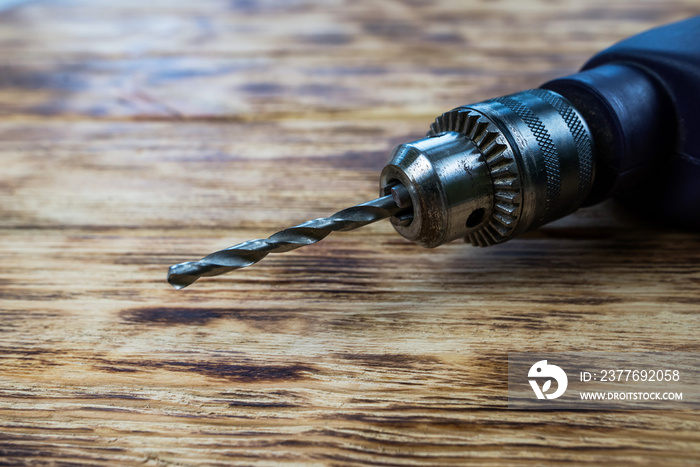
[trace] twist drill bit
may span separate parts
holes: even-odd
[[[389,217],[395,216],[410,209],[410,198],[407,191],[401,185],[391,188],[391,194],[340,211],[329,217],[314,219],[278,232],[266,239],[250,240],[211,254],[196,262],[184,262],[170,267],[167,278],[168,282],[177,289],[182,289],[193,283],[202,276],[216,276],[257,263],[271,253],[282,253],[319,242],[332,232],[353,230]]]

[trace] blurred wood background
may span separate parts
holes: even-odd
[[[318,245],[271,258],[245,271],[204,280],[179,293],[164,282],[168,266],[372,198],[378,191],[378,175],[393,145],[422,136],[435,116],[456,106],[531,87],[576,70],[593,53],[632,33],[700,13],[697,0],[619,1],[308,1],[302,0],[2,1],[0,16],[0,464],[262,464],[344,464],[356,461],[380,465],[491,463],[694,464],[700,462],[700,414],[690,411],[570,412],[517,412],[507,410],[507,355],[509,351],[699,351],[700,320],[700,242],[699,235],[644,225],[608,203],[581,211],[538,232],[495,248],[475,249],[458,242],[428,251],[405,242],[386,222],[330,238]]]

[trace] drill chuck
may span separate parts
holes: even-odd
[[[595,168],[591,133],[582,116],[566,99],[552,91],[540,89],[526,91],[454,109],[437,117],[426,138],[397,146],[381,175],[381,193],[386,194],[397,184],[403,185],[410,195],[413,211],[412,219],[392,217],[394,228],[404,237],[425,247],[435,247],[460,237],[476,246],[486,246],[502,242],[572,212],[582,205],[591,189]]]

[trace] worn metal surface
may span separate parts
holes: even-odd
[[[412,222],[405,226],[394,221],[397,231],[404,237],[426,247],[435,247],[461,237],[475,246],[486,246],[504,242],[577,210],[589,194],[595,170],[590,132],[582,116],[561,96],[550,90],[530,90],[456,108],[437,117],[426,138],[398,145],[381,175],[382,186],[392,183],[401,183],[409,191],[413,207]]]

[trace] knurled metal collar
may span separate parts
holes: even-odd
[[[489,218],[482,221],[467,232],[464,240],[475,246],[487,246],[502,242],[511,237],[517,226],[522,206],[522,189],[517,161],[510,143],[497,126],[481,113],[466,107],[460,107],[447,112],[436,118],[428,134],[428,136],[451,131],[458,132],[466,136],[479,150],[488,168],[494,188],[494,202]]]

